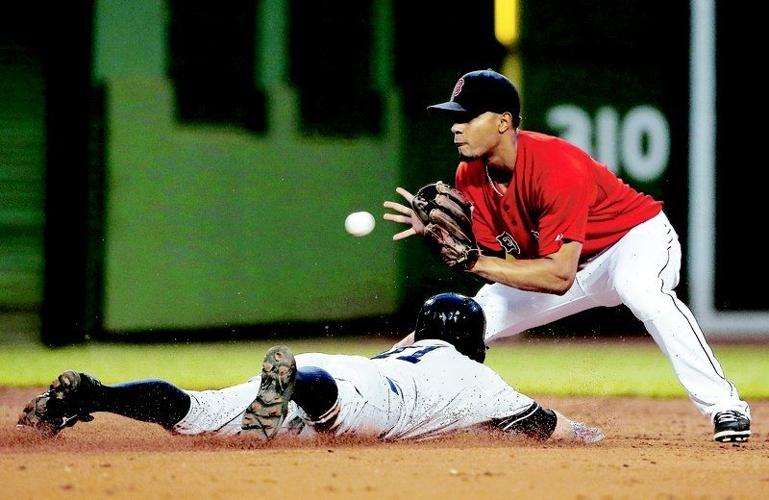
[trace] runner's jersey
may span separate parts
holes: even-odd
[[[473,204],[473,228],[477,241],[482,247],[495,251],[503,250],[517,258],[537,258],[557,252],[565,241],[577,241],[583,244],[581,260],[585,260],[617,242],[632,228],[661,212],[662,203],[635,190],[623,182],[606,167],[575,146],[559,138],[521,130],[518,134],[518,152],[511,182],[503,197],[496,191],[482,161],[462,162],[457,167],[455,185]]]
[[[485,423],[519,414],[533,404],[533,400],[517,392],[507,384],[491,369],[470,359],[457,351],[451,344],[440,340],[423,340],[406,347],[397,348],[369,359],[359,356],[312,353],[299,354],[296,358],[297,366],[317,366],[327,371],[337,380],[339,411],[332,428],[336,435],[370,436],[388,440],[405,439],[423,439],[470,428]]]
[[[449,343],[439,340],[422,340],[410,346],[397,348],[379,355],[372,359],[389,386],[392,399],[400,403],[390,405],[401,412],[395,424],[384,437],[390,439],[426,438],[454,431],[471,428],[479,424],[490,422],[492,418],[504,418],[520,413],[534,402],[530,398],[515,391],[493,370],[461,354]]]

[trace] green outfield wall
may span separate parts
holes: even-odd
[[[132,2],[100,1],[96,15],[96,80],[106,88],[107,145],[104,292],[104,327],[110,331],[214,327],[282,321],[340,319],[394,313],[398,304],[398,258],[391,231],[380,227],[367,237],[357,239],[345,233],[342,223],[349,212],[364,210],[376,213],[381,224],[381,204],[398,184],[401,149],[400,105],[397,92],[383,93],[384,117],[380,132],[352,137],[311,136],[304,134],[297,93],[286,81],[287,41],[283,25],[285,2],[264,1],[257,10],[257,34],[261,33],[262,60],[267,61],[255,79],[266,95],[267,120],[264,132],[253,132],[235,124],[185,123],[178,119],[173,83],[167,75],[166,4],[149,0]],[[386,59],[374,60],[370,67],[375,85],[392,87]],[[377,2],[375,15],[389,16],[386,2]],[[126,34],[118,41],[115,32]]]
[[[426,106],[447,99],[458,77],[469,70],[495,68],[513,79],[521,91],[523,128],[562,136],[588,151],[631,185],[662,200],[686,252],[677,294],[689,304],[707,336],[767,338],[767,298],[757,287],[767,281],[767,266],[752,266],[746,281],[744,240],[760,232],[753,215],[764,213],[755,157],[762,129],[745,125],[751,113],[764,116],[758,78],[745,78],[740,56],[759,45],[758,18],[724,3],[645,0],[578,2],[539,0],[463,2],[456,0],[409,2],[399,0],[319,1],[285,0],[233,0],[223,3],[176,0],[101,0],[52,6],[43,24],[34,6],[16,3],[0,20],[0,328],[14,332],[19,324],[38,325],[44,344],[58,345],[117,334],[123,339],[255,337],[311,328],[331,334],[406,330],[424,298],[446,290],[474,294],[483,283],[469,274],[446,269],[417,237],[393,243],[390,235],[403,228],[382,219],[382,201],[398,199],[396,185],[413,190],[434,180],[452,181],[457,158],[448,119],[426,113]],[[536,330],[546,334],[645,335],[644,328],[625,307],[596,309]],[[343,232],[343,221],[351,211],[372,211],[379,223],[371,235],[356,239]]]

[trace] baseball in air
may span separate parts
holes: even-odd
[[[375,221],[374,217],[371,213],[364,211],[355,212],[348,215],[345,221],[345,229],[351,236],[361,237],[369,234],[375,228]]]

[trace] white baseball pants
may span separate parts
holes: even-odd
[[[679,380],[700,412],[712,417],[722,410],[737,410],[750,417],[748,404],[741,400],[734,385],[725,378],[722,368],[712,352],[700,328],[688,307],[677,298],[673,289],[678,285],[681,261],[681,248],[677,234],[663,212],[635,227],[618,242],[593,258],[581,267],[570,290],[562,296],[520,290],[500,284],[487,285],[481,288],[475,298],[484,309],[487,319],[486,341],[511,336],[597,306],[610,307],[625,304],[644,325],[664,354],[668,357]]]
[[[339,393],[340,414],[333,429],[335,436],[354,435],[358,437],[379,437],[385,431],[393,428],[401,412],[392,405],[398,400],[393,398],[386,380],[369,360],[361,357],[328,355],[317,353],[304,353],[296,356],[297,366],[316,366],[330,371],[336,380]],[[259,390],[261,378],[258,374],[245,383],[217,390],[185,391],[191,397],[191,406],[186,416],[174,426],[173,432],[186,435],[206,434],[235,435],[241,433],[241,422],[246,409],[255,399]],[[303,416],[304,412],[291,400],[286,422],[290,421],[296,416]],[[299,437],[310,437],[316,434],[311,426],[303,426]],[[280,432],[287,432],[285,424]]]

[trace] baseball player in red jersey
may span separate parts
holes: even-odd
[[[584,151],[559,138],[520,129],[520,101],[516,87],[506,77],[489,69],[465,74],[455,85],[450,101],[427,108],[452,115],[454,125],[450,128],[461,159],[456,172],[455,185],[472,204],[472,229],[481,254],[465,265],[465,269],[493,283],[481,287],[475,299],[483,307],[487,318],[486,341],[511,336],[594,307],[625,304],[644,325],[668,359],[696,407],[713,421],[715,441],[746,441],[750,435],[750,409],[724,375],[692,313],[673,291],[679,281],[681,250],[677,234],[662,211],[662,203],[631,188]],[[424,232],[424,225],[409,206],[387,201],[384,206],[396,212],[385,214],[385,219],[412,226],[394,236],[396,240]],[[400,187],[396,190],[411,204],[412,194]],[[399,344],[407,344],[412,340],[408,337]]]

